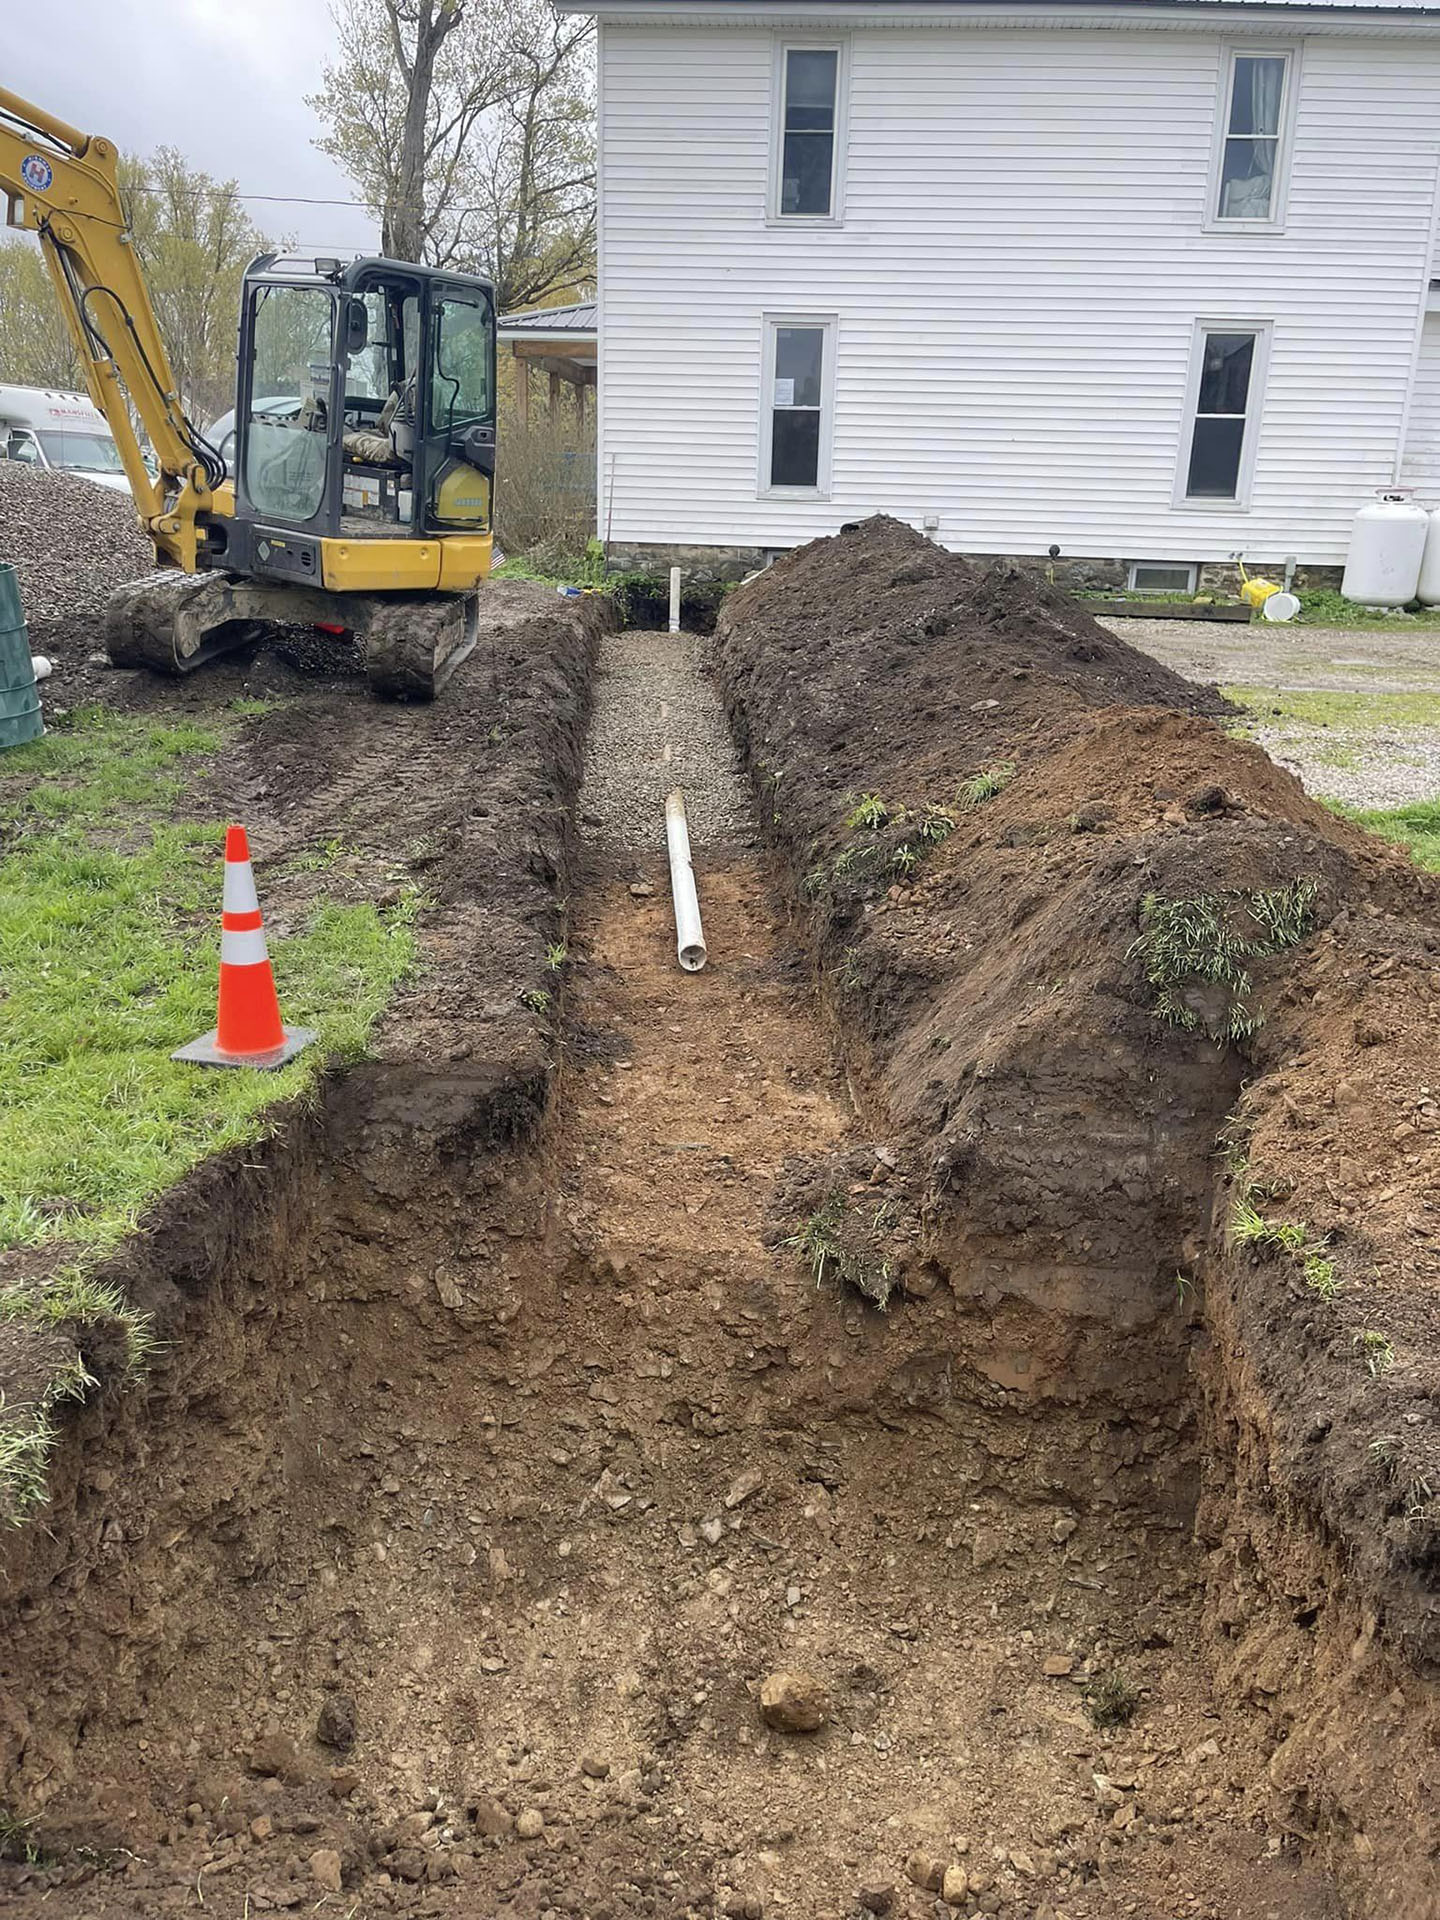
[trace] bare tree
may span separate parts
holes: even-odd
[[[460,25],[464,14],[457,0],[418,0],[411,6],[400,0],[385,0],[385,12],[395,59],[405,83],[406,103],[394,193],[385,206],[382,223],[382,249],[389,257],[419,261],[425,239],[425,183],[430,113],[436,56],[448,35]]]
[[[595,265],[595,174],[590,21],[560,19],[545,3],[522,0],[523,16],[509,48],[513,77],[511,90],[479,129],[470,173],[475,205],[457,220],[450,256],[492,277],[502,312],[538,305],[556,292],[573,291],[593,280]]]
[[[327,130],[316,144],[344,167],[382,221],[382,246],[395,257],[484,272],[495,280],[501,308],[532,304],[588,282],[594,270],[593,28],[588,21],[558,20],[546,0],[501,0],[485,11],[464,0],[337,0],[338,59],[325,73],[326,91],[309,99]]]
[[[325,91],[307,99],[328,130],[316,144],[347,171],[381,220],[383,253],[400,260],[434,261],[436,240],[448,230],[456,187],[477,122],[503,95],[506,82],[493,11],[454,0],[339,0],[334,14],[339,46],[337,62],[324,70]]]

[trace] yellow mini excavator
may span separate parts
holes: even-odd
[[[378,258],[304,260],[263,253],[246,270],[239,323],[233,476],[186,416],[126,222],[117,183],[117,150],[0,88],[0,181],[10,226],[35,231],[70,328],[91,395],[110,425],[160,572],[119,590],[107,611],[107,647],[115,663],[182,674],[277,623],[306,625],[362,642],[371,687],[388,698],[429,699],[475,644],[478,587],[489,575],[495,444],[495,313],[491,286],[481,279]],[[160,464],[152,478],[134,422],[137,418]]]

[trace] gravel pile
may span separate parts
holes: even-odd
[[[633,631],[602,637],[581,799],[581,832],[586,841],[613,851],[665,853],[664,800],[677,784],[684,792],[692,846],[713,847],[752,836],[753,828],[747,793],[718,695],[700,669],[706,643],[694,635]]]
[[[101,614],[114,588],[156,569],[152,544],[139,530],[135,507],[130,494],[107,490],[85,480],[0,460],[0,560],[17,568],[27,621],[34,632],[51,624]]]

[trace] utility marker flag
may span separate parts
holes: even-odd
[[[276,1068],[288,1061],[317,1036],[314,1030],[283,1026],[258,902],[245,828],[231,825],[227,831],[225,858],[217,1027],[172,1054],[173,1059],[215,1066]]]

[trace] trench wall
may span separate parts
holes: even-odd
[[[490,624],[439,704],[402,724],[368,700],[319,720],[302,697],[263,721],[256,755],[295,803],[335,759],[341,782],[418,783],[424,810],[399,826],[428,834],[430,907],[422,924],[423,969],[382,1022],[370,1061],[324,1075],[313,1102],[281,1110],[265,1138],[205,1161],[152,1210],[99,1275],[150,1316],[158,1352],[139,1384],[125,1382],[112,1328],[103,1323],[63,1329],[101,1385],[84,1405],[62,1405],[46,1509],[4,1541],[0,1559],[0,1806],[33,1814],[85,1783],[87,1737],[138,1723],[185,1666],[189,1641],[225,1644],[228,1593],[278,1576],[289,1528],[325,1525],[313,1510],[322,1476],[305,1452],[317,1354],[347,1364],[378,1324],[380,1345],[417,1329],[452,1338],[457,1315],[442,1254],[493,1216],[523,1235],[540,1232],[545,1214],[520,1147],[537,1139],[548,1106],[558,1041],[547,947],[563,937],[575,863],[574,825],[596,647],[607,609],[525,588],[497,592]],[[488,1308],[463,1312],[484,1340]]]
[[[1437,1339],[1414,1235],[1433,1163],[1424,1088],[1440,902],[1433,879],[1329,816],[1262,756],[1195,714],[1198,693],[1012,573],[1001,606],[988,579],[891,523],[871,522],[847,539],[802,549],[730,599],[717,629],[716,662],[734,725],[867,1112],[907,1175],[912,1226],[896,1257],[924,1276],[896,1344],[944,1350],[955,1386],[1024,1426],[1047,1401],[1073,1411],[1061,1441],[1148,1469],[1149,1486],[1128,1490],[1208,1548],[1216,1691],[1266,1703],[1273,1717],[1272,1779],[1298,1834],[1325,1853],[1358,1915],[1440,1912],[1435,1801],[1437,1512],[1431,1500]],[[1149,899],[1252,896],[1300,882],[1313,894],[1305,938],[1252,967],[1245,1038],[1217,1043],[1206,1030],[1225,1009],[1189,988],[1194,1033],[1159,1021],[1135,946]],[[1302,1251],[1238,1244],[1231,1228],[1239,1203],[1296,1223],[1341,1283],[1324,1298],[1307,1283]],[[1376,1373],[1356,1359],[1383,1328],[1390,1362]],[[917,833],[939,808],[954,822],[941,840]],[[857,825],[858,810],[880,801],[884,825]],[[966,801],[972,779],[999,769],[980,800]]]

